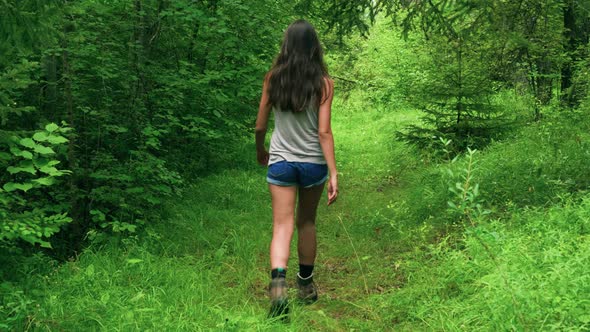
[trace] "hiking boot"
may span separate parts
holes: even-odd
[[[318,300],[318,295],[317,288],[313,280],[313,275],[312,275],[305,279],[300,277],[298,272],[297,277],[298,298],[306,304],[310,304]]]
[[[289,309],[288,304],[287,284],[284,276],[279,278],[273,278],[269,286],[269,290],[271,301],[271,306],[269,314],[269,318],[272,318],[284,315],[283,320],[286,320]]]

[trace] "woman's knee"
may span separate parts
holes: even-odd
[[[297,218],[297,228],[299,229],[311,227],[315,227],[315,217],[308,217],[306,218]]]

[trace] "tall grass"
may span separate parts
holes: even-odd
[[[537,208],[515,214],[507,219],[496,219],[469,229],[462,237],[463,248],[448,243],[446,238],[419,251],[404,255],[405,269],[411,271],[412,279],[406,286],[388,294],[389,310],[381,312],[392,320],[399,322],[401,327],[416,329],[459,330],[587,330],[590,326],[589,273],[590,253],[588,236],[590,217],[590,196],[586,196],[579,204],[568,199],[548,210]]]
[[[402,175],[416,160],[401,153],[407,148],[391,140],[393,133],[387,130],[413,118],[413,114],[399,113],[393,114],[374,109],[358,110],[337,100],[333,117],[342,194],[337,204],[328,208],[322,200],[318,218],[319,250],[315,276],[320,288],[320,302],[308,307],[293,304],[291,322],[288,326],[265,319],[269,303],[266,291],[269,279],[268,249],[271,233],[270,197],[265,182],[265,168],[255,166],[253,143],[246,143],[243,150],[233,153],[240,162],[215,174],[199,180],[185,190],[183,200],[169,202],[166,210],[167,220],[162,223],[151,223],[141,235],[121,240],[106,240],[96,234],[93,244],[73,260],[62,265],[55,264],[47,257],[3,256],[11,266],[19,266],[19,272],[1,271],[6,278],[10,274],[10,283],[5,282],[0,290],[3,305],[0,311],[0,320],[5,328],[15,330],[110,330],[128,331],[171,330],[178,331],[213,330],[318,330],[337,331],[361,326],[380,330],[385,326],[365,299],[400,283],[396,275],[376,278],[391,266],[383,263],[384,250],[394,252],[381,230],[388,222],[386,206],[400,179],[391,177]],[[296,250],[293,246],[289,274],[292,285],[297,265]],[[349,260],[356,253],[357,260]]]
[[[194,183],[181,200],[168,203],[166,223],[153,224],[136,237],[115,241],[100,241],[100,237],[78,257],[61,265],[42,255],[2,254],[0,263],[13,269],[2,269],[0,328],[11,330],[195,331],[204,330],[236,331],[247,330],[331,331],[354,330],[586,330],[590,323],[589,259],[590,204],[584,158],[588,152],[588,122],[568,114],[532,124],[510,139],[498,142],[472,156],[475,162],[469,170],[470,186],[479,185],[477,202],[493,212],[466,223],[448,208],[458,193],[450,191],[469,165],[469,158],[459,157],[456,162],[438,161],[392,139],[396,129],[416,119],[416,112],[393,112],[338,100],[335,104],[334,121],[338,165],[341,172],[341,196],[336,206],[321,205],[318,218],[319,248],[315,277],[320,289],[320,301],[312,306],[293,305],[290,325],[267,320],[268,249],[271,233],[270,199],[264,180],[264,168],[254,167],[251,142],[235,155],[247,166],[228,168]],[[292,285],[298,258],[293,253],[288,274]],[[350,94],[356,101],[364,92]]]

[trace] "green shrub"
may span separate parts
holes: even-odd
[[[67,127],[60,127],[52,123],[45,126],[44,130],[38,130],[30,137],[22,137],[12,136],[4,141],[10,153],[0,151],[1,162],[6,168],[7,173],[2,176],[3,185],[0,191],[0,242],[22,240],[34,245],[39,244],[43,247],[52,247],[47,239],[60,230],[60,226],[70,222],[71,218],[66,215],[64,202],[56,201],[52,198],[49,189],[60,184],[59,178],[70,173],[69,171],[56,168],[60,163],[58,159],[59,152],[63,153],[62,146],[69,140],[61,134],[69,131]],[[52,202],[51,204],[40,204],[40,200]]]

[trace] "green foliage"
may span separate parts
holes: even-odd
[[[448,169],[449,175],[451,179],[459,180],[459,182],[450,183],[449,190],[452,194],[452,199],[447,202],[449,209],[449,214],[459,219],[454,222],[461,224],[468,222],[473,226],[484,216],[491,212],[483,208],[479,192],[479,184],[474,181],[473,174],[476,163],[475,155],[477,151],[468,149],[467,156],[467,164],[465,169],[461,170],[461,174],[455,174],[451,168]],[[451,161],[454,162],[456,158]]]
[[[534,330],[586,329],[590,323],[588,315],[589,305],[581,294],[588,294],[587,265],[590,255],[588,251],[587,237],[590,208],[587,197],[579,204],[567,199],[562,206],[555,206],[548,211],[536,210],[517,213],[507,219],[494,221],[477,226],[465,234],[459,247],[447,238],[413,255],[413,259],[407,258],[405,269],[412,271],[413,278],[409,284],[389,295],[389,308],[397,308],[386,313],[388,319],[392,319],[409,329],[417,329],[435,326],[447,329]]]
[[[75,259],[62,264],[37,256],[0,254],[0,265],[19,268],[1,270],[0,303],[11,303],[0,308],[0,321],[10,329],[94,329],[245,330],[333,331],[354,330],[506,330],[583,330],[587,327],[588,259],[587,240],[590,203],[587,193],[566,188],[559,192],[547,191],[534,205],[514,191],[532,178],[499,178],[532,160],[553,141],[563,150],[579,137],[586,142],[588,131],[582,117],[570,119],[575,126],[559,119],[533,124],[510,141],[494,142],[487,149],[453,159],[453,152],[427,160],[416,148],[394,140],[390,131],[418,121],[418,111],[386,112],[387,106],[370,104],[364,89],[350,91],[347,103],[338,97],[334,104],[333,121],[341,183],[341,196],[336,206],[320,205],[317,224],[319,248],[315,276],[322,290],[320,303],[310,306],[292,305],[292,324],[285,325],[268,320],[267,271],[271,210],[263,169],[248,161],[254,148],[252,141],[238,149],[236,167],[197,179],[181,198],[166,203],[166,223],[146,220],[146,227],[122,241],[108,240],[108,234],[91,230],[90,235],[107,240],[94,242]],[[586,153],[575,148],[544,165],[554,176],[570,174],[581,166]],[[478,219],[474,226],[465,225],[466,213],[473,217],[478,203],[494,212]],[[499,195],[516,194],[517,201],[505,203]],[[294,277],[297,257],[293,255],[288,276]],[[460,182],[462,190],[448,191]],[[534,151],[534,142],[544,142]],[[449,200],[461,209],[451,209]],[[567,169],[568,160],[577,166]],[[517,159],[514,164],[505,164],[510,159]]]
[[[494,210],[496,214],[528,206],[543,206],[556,200],[560,196],[588,190],[590,175],[586,166],[586,161],[590,152],[588,144],[588,122],[582,119],[582,113],[571,113],[556,116],[542,123],[532,123],[509,141],[495,142],[480,154],[477,160],[477,167],[469,172],[479,185],[476,201],[485,202],[485,206]],[[408,199],[414,202],[408,212],[418,223],[428,220],[440,225],[453,224],[454,217],[446,213],[449,201],[459,207],[465,202],[457,197],[466,193],[461,189],[456,189],[455,193],[448,191],[448,187],[456,187],[457,182],[465,184],[467,179],[457,177],[464,176],[469,168],[468,160],[460,159],[444,168],[424,169],[422,174],[415,174],[410,181],[417,184],[410,193]],[[469,210],[478,207],[469,205]],[[470,188],[475,191],[474,183]]]
[[[339,37],[339,41],[343,42],[343,36],[350,36],[352,32],[357,31],[364,35],[368,34],[370,27],[369,23],[373,23],[379,11],[379,4],[369,0],[365,0],[342,2],[326,2],[314,0],[298,0],[296,7],[297,13],[303,13],[308,15],[315,21],[321,21],[328,31],[334,31]]]
[[[263,77],[275,53],[282,31],[293,18],[293,4],[266,0],[248,1],[170,1],[164,0],[134,1],[130,0],[69,2],[1,1],[2,17],[0,31],[9,38],[0,47],[0,117],[2,137],[22,136],[43,123],[66,121],[74,130],[68,141],[39,134],[16,145],[9,156],[26,159],[20,163],[7,165],[7,171],[18,176],[46,171],[51,174],[28,182],[6,181],[5,189],[12,192],[31,192],[39,186],[49,186],[58,174],[54,164],[34,169],[29,161],[36,155],[51,156],[53,152],[67,156],[67,167],[72,173],[67,185],[51,186],[52,199],[38,197],[40,207],[67,213],[74,220],[58,241],[63,253],[79,245],[88,231],[97,228],[119,233],[134,233],[151,217],[168,197],[179,193],[185,178],[196,178],[231,161],[228,152],[248,134],[253,123]],[[61,151],[54,151],[52,145],[66,143]]]
[[[59,5],[59,1],[55,0],[5,0],[0,3],[1,14],[0,18],[0,33],[3,37],[2,43],[0,43],[0,52],[3,56],[0,59],[0,69],[7,65],[11,65],[15,59],[23,58],[30,55],[31,52],[37,51],[44,43],[52,38],[51,22]]]
[[[578,98],[582,104],[580,108],[588,109],[590,98],[590,41],[585,45],[580,47],[580,54],[586,54],[586,56],[582,57],[580,61],[576,63],[575,68],[575,74],[573,79],[574,83],[573,84],[571,93],[574,94],[573,98]]]
[[[479,42],[484,36],[463,31],[461,35],[450,38],[431,37],[416,49],[416,53],[423,53],[426,60],[413,69],[419,72],[416,80],[406,81],[412,105],[424,111],[424,116],[421,124],[409,126],[400,136],[404,139],[421,147],[430,147],[433,135],[451,140],[456,151],[463,151],[470,147],[482,147],[507,127],[506,110],[492,103],[491,97],[494,92],[494,86],[489,65],[494,60],[487,57],[491,54]]]
[[[345,34],[356,28],[365,31],[368,22],[374,23],[376,12],[391,18],[395,27],[389,30],[395,33],[399,29],[405,38],[414,39],[419,32],[423,37],[414,47],[415,59],[402,62],[413,63],[411,67],[400,66],[403,73],[397,73],[384,84],[380,84],[377,94],[386,94],[393,100],[400,91],[414,106],[424,110],[423,121],[406,129],[399,136],[423,148],[432,149],[432,136],[453,140],[456,152],[464,151],[468,148],[482,148],[492,140],[500,138],[515,124],[512,110],[492,101],[495,93],[505,88],[514,88],[522,95],[530,93],[534,98],[534,119],[541,118],[541,108],[559,97],[570,106],[576,105],[579,96],[584,94],[578,80],[584,72],[585,51],[588,41],[588,1],[548,1],[541,3],[533,1],[506,2],[488,1],[405,1],[399,0],[377,1],[356,0],[334,4],[326,16],[330,27],[342,22],[340,33]],[[380,52],[375,71],[385,68],[379,62],[402,65],[400,61],[389,56],[400,52],[388,46],[388,37],[380,37],[389,52]]]
[[[23,59],[18,63],[16,63],[7,70],[5,71],[0,71],[0,123],[4,126],[14,121],[14,118],[30,112],[34,111],[34,107],[25,104],[21,104],[18,99],[20,91],[35,83],[34,78],[34,71],[38,69],[38,63]]]
[[[173,2],[151,1],[143,2],[117,1],[108,5],[91,2],[70,5],[64,9],[74,14],[72,23],[77,27],[62,37],[68,42],[68,54],[72,69],[72,98],[78,108],[72,112],[73,121],[79,128],[77,141],[86,143],[75,152],[78,178],[76,196],[80,198],[74,207],[79,218],[117,232],[132,232],[146,221],[146,213],[157,208],[167,196],[177,194],[182,183],[181,175],[192,178],[221,163],[225,157],[219,154],[244,136],[249,130],[255,112],[246,112],[255,108],[262,78],[274,51],[281,29],[289,19],[274,21],[275,13],[288,10],[288,6],[269,1],[225,1],[209,2],[177,1]],[[258,13],[249,16],[235,13]],[[102,65],[96,66],[97,56]]]
[[[562,112],[553,96],[561,66],[569,61],[562,51],[561,2],[433,1],[348,1],[323,6],[317,1],[170,1],[50,2],[0,2],[9,20],[0,19],[0,32],[9,31],[9,42],[0,46],[0,167],[7,170],[0,176],[0,247],[0,300],[0,330],[154,330],[400,330],[588,330],[588,288],[590,197],[588,103],[576,111]],[[322,301],[310,307],[293,306],[293,323],[287,327],[266,319],[267,256],[271,214],[263,168],[257,168],[252,160],[253,143],[242,144],[255,113],[262,78],[295,6],[301,15],[312,18],[319,27],[335,29],[326,44],[354,54],[328,54],[338,93],[333,106],[333,127],[341,182],[339,204],[319,209],[317,280],[322,290]],[[338,39],[357,25],[364,29],[379,9],[397,18],[402,28],[381,20],[368,38]],[[431,132],[423,137],[428,153],[394,139],[394,132],[413,125]],[[60,263],[28,247],[50,245],[49,237],[61,229],[67,230],[50,241],[57,248],[76,251],[76,258]],[[569,54],[575,63],[575,82],[583,87],[586,59]],[[516,131],[494,112],[503,113],[525,125]],[[462,148],[479,145],[476,136],[490,146],[460,154]],[[489,140],[505,129],[509,133],[503,141]],[[89,247],[78,251],[82,239],[87,237]],[[64,118],[73,131],[57,125]],[[327,14],[342,20],[333,25]],[[396,35],[408,31],[406,42]],[[552,105],[545,106],[548,90]],[[183,197],[176,196],[187,182]],[[298,264],[294,255],[289,266]]]
[[[44,130],[38,130],[30,137],[21,138],[14,136],[5,142],[5,147],[10,153],[2,152],[4,157],[1,164],[8,173],[1,178],[3,183],[0,193],[0,242],[8,242],[13,244],[18,240],[22,240],[34,245],[39,244],[43,247],[51,247],[48,239],[60,230],[61,226],[68,223],[72,220],[64,210],[63,202],[56,202],[52,205],[46,206],[44,202],[52,199],[51,190],[61,183],[60,177],[70,174],[70,171],[56,168],[61,162],[55,150],[63,152],[63,145],[69,140],[61,135],[68,132],[71,128],[50,123],[45,126]]]
[[[374,106],[381,107],[388,111],[394,111],[401,107],[407,107],[408,101],[410,101],[415,91],[410,91],[419,79],[418,64],[423,62],[425,54],[417,52],[410,46],[420,44],[422,40],[403,41],[390,22],[381,19],[376,21],[370,35],[363,39],[359,37],[350,37],[351,49],[343,52],[353,59],[339,59],[330,67],[335,70],[333,74],[340,90],[345,89],[349,90],[354,89],[358,90],[362,89],[365,93],[362,97],[357,97],[368,103],[367,107]]]

